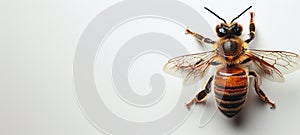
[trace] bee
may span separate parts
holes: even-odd
[[[283,51],[275,51],[263,50],[249,49],[248,46],[255,38],[255,33],[254,12],[250,12],[249,36],[245,41],[241,37],[243,30],[242,25],[234,21],[237,19],[253,6],[250,6],[236,17],[229,23],[212,11],[206,7],[204,8],[207,10],[218,18],[223,21],[223,22],[214,27],[219,40],[214,41],[209,38],[203,36],[188,29],[186,29],[186,34],[190,34],[201,43],[204,43],[213,45],[213,50],[205,52],[176,57],[170,60],[165,64],[163,69],[165,72],[175,76],[183,76],[185,84],[196,82],[203,78],[206,74],[210,67],[214,66],[216,69],[215,73],[210,77],[204,86],[205,86],[190,102],[186,103],[188,109],[193,103],[202,103],[211,91],[213,85],[215,98],[219,110],[226,116],[230,118],[239,113],[242,109],[246,101],[250,77],[254,78],[254,88],[260,99],[268,104],[273,108],[275,108],[275,104],[270,100],[260,87],[262,81],[261,76],[274,82],[284,82],[284,78],[283,74],[290,73],[299,69],[300,56],[295,53]]]

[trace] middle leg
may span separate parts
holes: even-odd
[[[211,89],[211,84],[214,76],[211,76],[207,82],[203,91],[202,89],[191,101],[186,104],[186,107],[189,108],[190,108],[190,106],[196,102],[196,103],[200,103],[204,101],[208,94],[210,93]]]

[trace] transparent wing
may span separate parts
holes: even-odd
[[[272,81],[277,82],[284,82],[284,78],[283,74],[287,74],[297,70],[300,68],[300,59],[299,55],[296,54],[291,52],[279,51],[275,51],[259,50],[251,49],[246,53],[250,56],[252,60],[252,64],[251,68],[253,68],[257,71],[264,77]]]
[[[184,79],[184,83],[186,84],[190,84],[195,82],[201,79],[207,72],[209,68],[210,64],[214,59],[216,56],[216,55],[215,51],[211,51],[207,52],[195,54],[193,54],[182,56],[176,57],[172,59],[169,60],[165,65],[163,69],[165,72],[178,77],[183,77]]]

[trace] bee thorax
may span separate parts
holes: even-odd
[[[238,48],[238,44],[236,42],[229,40],[225,41],[222,45],[222,49],[226,57],[227,56],[233,56],[237,54]]]

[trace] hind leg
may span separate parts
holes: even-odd
[[[260,77],[256,72],[250,71],[249,74],[250,76],[251,74],[254,78],[255,84],[254,84],[255,86],[255,90],[256,92],[259,96],[261,100],[269,104],[270,104],[272,110],[273,109],[275,108],[275,103],[271,102],[264,92],[262,90],[260,87],[260,83],[261,81]]]
[[[213,78],[213,76],[211,76],[207,82],[203,91],[202,89],[190,102],[186,103],[186,107],[189,109],[191,105],[195,103],[199,103],[203,102],[209,93],[210,93],[211,89],[211,85]]]

